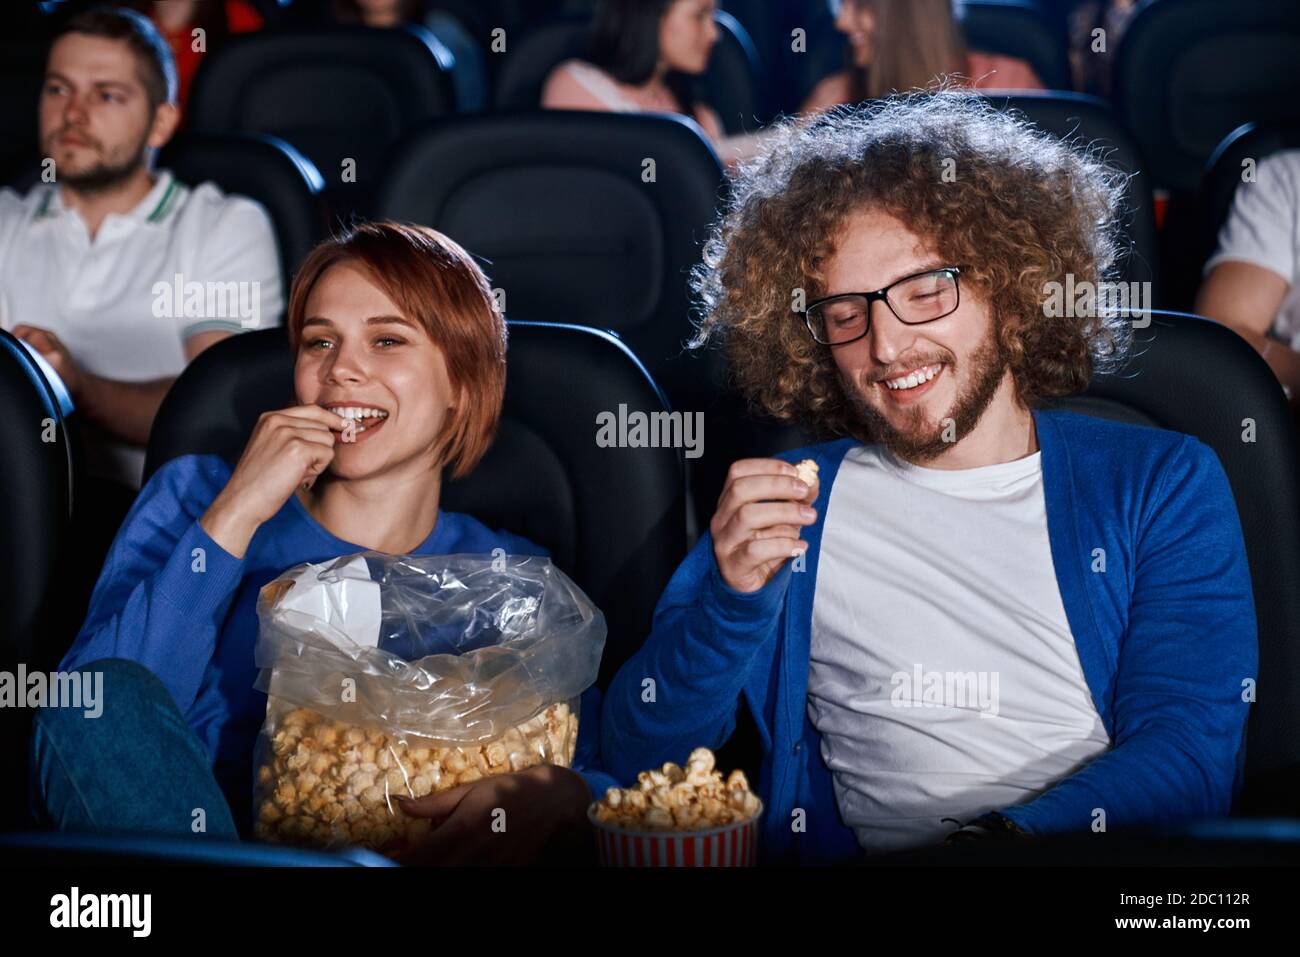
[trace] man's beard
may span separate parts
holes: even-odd
[[[111,158],[102,159],[81,172],[69,172],[56,168],[58,182],[83,195],[103,194],[112,190],[131,179],[146,163],[148,152],[143,140],[136,149],[127,152],[126,157],[115,161]]]
[[[941,420],[933,434],[921,431],[927,424],[924,408],[920,406],[904,410],[909,428],[902,430],[895,428],[877,409],[867,402],[851,382],[842,382],[849,400],[867,434],[899,458],[915,464],[922,464],[932,460],[953,447],[976,427],[992,400],[1005,373],[1007,362],[996,334],[992,332],[967,360],[972,370],[970,382],[957,398],[945,417],[953,420],[951,441],[946,438],[950,431]],[[958,366],[950,362],[947,372],[954,375]]]

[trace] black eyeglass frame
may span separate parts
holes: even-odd
[[[901,278],[881,289],[873,292],[847,292],[821,298],[807,305],[804,310],[804,322],[815,341],[832,348],[856,342],[868,335],[872,327],[871,316],[871,306],[875,301],[882,300],[899,321],[909,325],[918,325],[936,321],[950,315],[960,307],[961,295],[959,278],[965,266],[943,266],[918,272]],[[900,316],[888,298],[889,291],[899,285],[921,277],[938,273],[949,273],[952,277],[956,298],[953,308],[938,316],[918,321],[909,321]],[[811,318],[813,310],[828,303],[850,298],[864,298],[866,302],[866,323],[862,333],[852,338],[833,343],[819,339]]]

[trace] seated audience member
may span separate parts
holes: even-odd
[[[1139,7],[1138,0],[1087,0],[1068,13],[1068,26],[1071,65],[1076,90],[1103,97],[1111,96],[1115,58],[1122,38]]]
[[[1300,149],[1271,155],[1257,165],[1255,181],[1238,185],[1230,215],[1220,231],[1218,249],[1206,265],[1195,308],[1196,313],[1220,321],[1245,338],[1271,367],[1295,408],[1300,407]]]
[[[542,107],[550,109],[677,113],[694,119],[715,146],[727,136],[715,111],[697,98],[693,80],[706,71],[711,51],[718,38],[715,0],[599,0],[595,14],[590,61],[569,60],[556,67],[547,79],[542,96]]]
[[[612,680],[604,709],[602,753],[609,772],[621,779],[728,739],[744,706],[760,728],[764,847],[773,858],[817,862],[981,837],[1087,830],[1103,818],[1106,829],[1227,814],[1237,788],[1248,707],[1240,690],[1256,673],[1258,652],[1251,582],[1233,494],[1214,452],[1190,436],[1051,409],[1047,401],[1084,390],[1094,370],[1119,364],[1131,341],[1131,328],[1107,315],[1056,318],[1046,301],[1052,281],[1099,281],[1116,267],[1123,178],[1084,153],[998,111],[973,92],[903,95],[783,127],[767,154],[741,175],[695,275],[704,318],[697,342],[721,339],[738,385],[762,411],[840,439],[783,455],[734,462],[707,533],[677,570],[658,605],[650,638]],[[809,457],[820,477],[805,485],[793,464]],[[964,173],[949,183],[935,173],[950,157]],[[655,705],[641,697],[648,680],[657,688]]]
[[[371,550],[393,554],[545,554],[536,544],[439,507],[443,475],[464,476],[481,459],[494,438],[505,392],[506,328],[485,276],[459,244],[426,227],[371,222],[315,249],[295,276],[288,314],[296,406],[262,414],[235,468],[216,455],[186,455],[169,462],[150,479],[107,560],[84,625],[59,668],[104,671],[104,713],[91,722],[72,709],[47,709],[37,715],[33,759],[39,793],[33,810],[43,823],[62,829],[110,829],[189,834],[193,807],[207,808],[207,835],[230,839],[251,830],[252,760],[268,697],[255,689],[258,591],[290,567]],[[403,802],[404,813],[442,822],[408,858],[442,863],[497,862],[528,858],[559,833],[581,834],[591,790],[582,775],[566,768],[539,766]],[[593,770],[600,695],[593,686],[584,699],[576,765],[599,787],[613,782]],[[512,837],[493,832],[493,808],[507,808]],[[207,558],[201,575],[192,570],[199,549]]]
[[[455,11],[441,8],[441,4],[433,3],[426,14],[424,0],[334,0],[329,14],[333,22],[342,25],[357,25],[375,28],[391,28],[406,24],[421,24],[433,32],[452,54],[458,64],[452,75],[461,109],[468,112],[479,111],[486,107],[486,90],[483,85],[484,63],[480,46],[466,25]]]
[[[815,87],[803,106],[803,112],[820,112],[837,105],[882,97],[892,92],[927,88],[943,76],[957,84],[985,90],[1041,90],[1044,86],[1025,61],[967,49],[953,5],[961,0],[831,0],[836,15],[835,28],[848,37],[848,67],[824,79]]]
[[[188,102],[193,80],[204,57],[218,48],[227,36],[258,31],[264,27],[263,18],[248,0],[139,0],[128,5],[150,17],[171,50],[176,67],[178,86],[176,101],[183,111]]]
[[[102,8],[74,16],[52,45],[39,107],[39,129],[47,176],[25,196],[0,190],[0,325],[41,353],[66,384],[86,425],[90,473],[133,490],[139,488],[149,430],[166,391],[187,363],[210,345],[244,329],[276,325],[283,304],[274,232],[264,209],[247,199],[224,196],[212,183],[188,187],[167,171],[152,169],[154,155],[176,129],[175,72],[168,49],[147,19],[130,10]]]

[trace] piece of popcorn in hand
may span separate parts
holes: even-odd
[[[811,487],[817,485],[819,477],[819,466],[813,459],[804,459],[795,465],[798,480]]]

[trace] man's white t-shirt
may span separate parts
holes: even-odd
[[[211,182],[190,189],[163,169],[148,195],[128,213],[107,215],[92,243],[81,215],[63,205],[59,190],[52,184],[37,185],[24,198],[10,190],[0,190],[0,327],[8,331],[24,324],[54,331],[84,371],[118,381],[141,382],[178,375],[185,368],[185,341],[195,334],[218,329],[234,333],[278,325],[283,304],[283,292],[274,231],[264,208],[247,198],[223,195]],[[89,470],[139,489],[145,450],[93,434],[88,435]]]
[[[1205,266],[1206,275],[1216,266],[1225,261],[1243,262],[1268,269],[1285,279],[1289,286],[1269,334],[1300,351],[1300,149],[1273,154],[1258,164],[1254,182],[1244,182],[1237,188],[1229,217],[1220,231],[1218,249]]]
[[[1086,683],[1057,585],[1048,537],[1040,452],[1008,463],[962,470],[925,469],[900,460],[878,445],[856,447],[847,454],[834,481],[825,517],[813,605],[808,705],[810,719],[819,732],[841,815],[868,851],[886,851],[934,843],[979,814],[1027,801],[1088,763],[1111,744]]]

